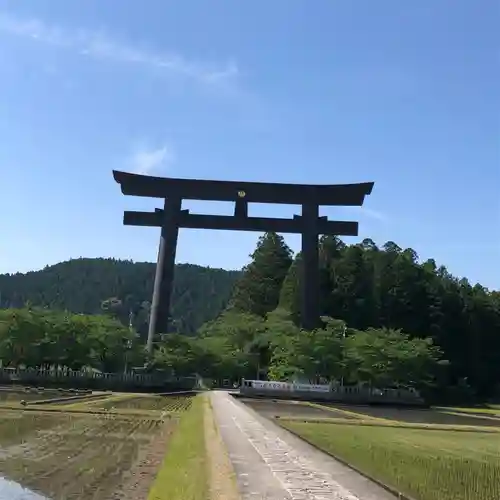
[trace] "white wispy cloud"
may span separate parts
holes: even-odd
[[[341,208],[356,215],[354,216],[361,216],[376,220],[382,222],[387,222],[389,219],[387,215],[377,210],[369,208],[362,206],[361,207],[355,206],[347,206]]]
[[[176,53],[168,53],[158,52],[116,40],[104,32],[99,32],[83,30],[66,30],[59,26],[51,25],[39,19],[23,19],[4,13],[0,13],[0,33],[31,39],[36,42],[73,51],[77,54],[98,59],[107,59],[111,61],[135,65],[177,74],[186,77],[208,84],[224,83],[235,78],[239,72],[235,62],[229,62],[225,64],[216,64],[191,61]]]
[[[361,212],[368,217],[374,219],[381,221],[387,221],[388,219],[386,215],[379,211],[364,207],[361,207]]]
[[[129,160],[129,168],[132,172],[140,174],[153,174],[163,170],[175,162],[175,155],[171,146],[163,145],[162,147],[154,149],[141,148],[135,151],[131,156]]]

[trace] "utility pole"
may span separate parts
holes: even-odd
[[[344,342],[346,337],[346,332],[347,328],[345,324],[344,323],[342,335]],[[343,367],[341,381],[341,387],[343,391],[344,383],[344,371],[345,367]]]
[[[132,342],[131,337],[129,340],[128,338],[125,347],[125,359],[124,370],[124,374],[127,374],[128,368],[128,358],[129,350],[130,350],[132,346]],[[133,330],[133,314],[132,310],[130,310],[129,315],[129,331],[132,336]]]

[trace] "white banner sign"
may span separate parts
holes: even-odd
[[[285,382],[265,381],[252,381],[252,387],[256,389],[286,390],[290,390],[290,384],[289,384]]]
[[[328,385],[312,384],[306,384],[297,383],[293,384],[293,390],[297,391],[314,392],[330,392],[330,386]]]

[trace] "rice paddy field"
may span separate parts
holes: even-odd
[[[0,389],[0,403],[17,403],[22,400],[27,401],[35,401],[47,399],[50,399],[67,396],[74,396],[75,394],[62,393],[62,392],[56,390],[20,389],[12,389]]]
[[[298,402],[284,400],[254,399],[248,398],[239,398],[240,401],[262,415],[268,418],[278,417],[281,418],[293,417],[298,418],[330,418],[334,417],[345,418],[354,418],[346,412],[341,412],[331,408],[326,408],[319,405],[305,404]]]
[[[495,419],[494,411],[490,413],[481,412],[477,413],[470,409],[450,408],[417,409],[405,408],[389,408],[381,406],[362,406],[356,407],[348,405],[324,406],[330,409],[334,412],[342,411],[353,412],[361,418],[373,418],[419,424],[428,424],[486,426],[500,427],[500,418]],[[496,411],[500,414],[500,410]]]
[[[164,458],[172,434],[177,427],[179,419],[191,406],[191,396],[167,397],[132,395],[110,395],[101,400],[78,401],[67,405],[45,405],[16,410],[0,407],[0,476],[13,481],[51,500],[136,500],[145,499]],[[103,406],[115,407],[113,411],[101,412]],[[130,414],[129,409],[141,411],[137,414]]]
[[[459,408],[444,408],[428,410],[419,410],[370,407],[336,406],[323,408],[330,413],[330,418],[306,418],[298,414],[280,417],[277,423],[328,453],[338,458],[367,475],[416,500],[500,500],[500,418],[494,417],[494,412],[478,413]]]
[[[188,410],[191,404],[192,398],[183,396],[174,396],[138,395],[134,397],[114,398],[109,398],[97,401],[90,405],[94,408],[110,409],[145,410],[155,410],[171,412],[182,412]]]

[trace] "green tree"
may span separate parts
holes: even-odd
[[[90,366],[105,371],[115,371],[123,369],[128,342],[132,340],[133,333],[118,321],[106,316],[94,316],[32,308],[34,309],[11,309],[0,311],[0,357],[4,365],[33,367],[54,366],[75,369]]]
[[[352,382],[363,382],[375,387],[404,386],[423,387],[431,382],[435,374],[441,354],[440,350],[435,346],[430,338],[420,339],[412,339],[401,331],[382,328],[383,329],[369,329],[365,331],[353,330],[348,330],[344,343],[344,356],[346,371],[346,380]]]
[[[312,331],[306,331],[295,328],[280,337],[279,341],[275,343],[270,363],[269,372],[272,377],[279,380],[281,377],[306,379],[314,383],[327,380],[328,381],[340,378],[342,373],[342,346],[345,324],[340,321],[325,318],[326,322],[325,328],[319,328]]]
[[[259,375],[261,367],[267,367],[268,362],[269,350],[264,318],[254,314],[238,312],[234,309],[224,312],[217,320],[211,322],[199,331],[205,350],[215,353],[217,347],[221,355],[232,358],[232,367],[228,369],[228,360],[219,360],[220,365],[225,367],[227,374],[218,373],[223,378],[229,378],[231,372],[235,373],[235,378],[249,377],[254,378]],[[234,366],[233,361],[238,363],[239,367]]]
[[[301,314],[301,304],[302,300],[301,293],[301,281],[300,276],[302,272],[302,255],[300,251],[296,256],[291,265],[283,282],[280,293],[279,302],[279,307],[284,310],[289,311],[291,318],[296,325],[300,324]]]
[[[158,350],[155,351],[153,365],[156,368],[161,368],[181,376],[189,376],[198,372],[203,366],[200,365],[204,354],[199,344],[189,337],[177,334],[170,334],[164,340]]]
[[[267,232],[259,239],[256,250],[251,254],[252,262],[243,269],[243,273],[236,284],[231,301],[231,307],[238,311],[247,312],[263,317],[278,306],[281,287],[292,262],[292,251],[286,244],[281,236],[273,232]]]

